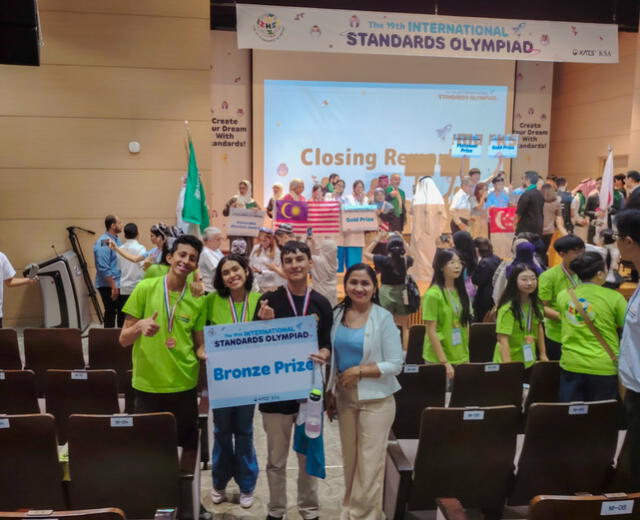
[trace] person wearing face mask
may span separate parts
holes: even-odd
[[[510,362],[515,361],[524,363],[526,371],[526,379],[529,380],[530,369],[536,361],[538,352],[542,361],[547,361],[544,332],[542,324],[544,316],[543,306],[538,297],[537,291],[538,283],[538,275],[528,264],[517,264],[510,267],[507,286],[498,305],[498,310],[496,326],[497,342],[493,358],[493,362]]]
[[[375,268],[381,275],[381,285],[379,293],[380,305],[393,314],[396,324],[404,328],[408,326],[408,316],[410,312],[404,300],[404,292],[406,285],[406,277],[407,271],[413,264],[413,258],[405,254],[408,248],[401,236],[397,234],[390,234],[387,244],[387,254],[383,255],[371,253],[377,244],[386,237],[387,233],[380,233],[375,241],[366,248],[364,255],[365,259],[373,261]]]
[[[389,432],[395,416],[395,402],[393,394],[401,388],[396,378],[402,368],[402,351],[399,330],[394,326],[393,316],[378,304],[376,274],[370,266],[360,263],[349,267],[344,279],[345,297],[335,309],[332,330],[332,342],[334,349],[334,360],[331,366],[327,398],[327,413],[330,420],[338,416],[344,467],[345,492],[343,502],[343,519],[382,518],[383,477],[386,448]]]
[[[559,387],[559,402],[614,400],[618,396],[617,357],[619,353],[619,332],[624,325],[626,309],[626,301],[620,293],[602,286],[606,279],[606,269],[603,257],[598,252],[587,252],[570,262],[570,269],[583,282],[574,288],[565,289],[557,297],[557,305],[559,310],[561,325],[561,352],[560,363],[561,371]],[[599,332],[601,340],[594,334],[593,329]]]
[[[471,320],[471,309],[462,274],[463,266],[460,253],[454,249],[441,249],[436,254],[434,261],[434,276],[430,287],[423,296],[422,305],[423,319],[426,323],[426,332],[424,341],[423,358],[429,363],[440,363],[445,365],[447,377],[453,379],[455,365],[469,362],[469,327]]]
[[[254,500],[253,494],[258,476],[258,464],[253,442],[253,420],[255,405],[246,405],[213,409],[214,441],[212,457],[212,477],[213,483],[211,495],[214,504],[219,504],[227,499],[225,490],[232,477],[240,488],[240,505],[244,508],[250,508]],[[212,325],[240,323],[252,320],[260,297],[259,293],[251,292],[253,281],[253,274],[247,262],[243,256],[231,254],[225,257],[218,263],[213,284],[216,291],[207,296],[206,302],[207,316],[207,324]],[[212,363],[217,363],[214,356]]]

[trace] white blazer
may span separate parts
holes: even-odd
[[[396,325],[390,312],[378,305],[374,304],[369,314],[365,327],[362,364],[376,363],[381,373],[379,378],[363,378],[357,383],[358,400],[369,400],[385,398],[398,391],[401,387],[395,376],[401,372],[403,363],[403,354],[399,330]],[[339,308],[334,311],[334,320],[331,335],[331,343],[335,345],[335,335],[342,318],[343,309]],[[333,361],[331,365],[330,375],[327,387],[330,391],[334,391],[337,380],[337,362]]]

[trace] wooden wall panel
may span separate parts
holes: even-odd
[[[7,67],[0,76],[0,114],[7,116],[26,116],[115,118],[124,119],[158,119],[206,121],[209,115],[207,107],[209,100],[209,70],[177,70],[107,67],[42,65],[41,67]]]
[[[95,169],[117,170],[130,169],[187,169],[184,121],[178,121],[80,118],[2,117],[2,125],[6,130],[0,142],[0,168]],[[208,170],[210,162],[209,145],[211,138],[208,122],[193,122],[191,128],[199,166]],[[131,154],[128,150],[128,143],[133,140],[140,142],[142,150],[137,154]]]
[[[124,66],[129,67],[198,70],[208,69],[208,57],[209,21],[205,19],[100,14],[50,11],[41,11],[44,45],[41,51],[42,64],[55,64],[105,66]]]
[[[41,0],[40,7],[44,42],[42,67],[0,66],[0,181],[2,188],[0,251],[6,253],[19,273],[28,263],[43,261],[55,255],[52,246],[60,253],[70,249],[65,227],[74,225],[94,230],[97,236],[79,235],[93,277],[94,272],[92,246],[104,227],[104,215],[115,212],[125,222],[136,221],[141,233],[141,242],[149,247],[149,227],[161,220],[173,225],[180,178],[187,168],[184,121],[189,118],[199,165],[207,189],[211,177],[209,79],[209,0],[109,0]],[[4,305],[4,325],[41,325],[43,312],[39,289],[30,287],[7,290]],[[142,145],[140,154],[130,154],[126,145],[134,139]]]
[[[120,14],[161,16],[185,18],[189,17],[209,20],[209,3],[180,0],[112,0],[97,2],[82,0],[39,0],[40,11],[63,11],[93,13],[103,13]]]

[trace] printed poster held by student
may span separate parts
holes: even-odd
[[[357,232],[370,231],[374,231],[378,229],[378,220],[376,214],[376,206],[366,205],[368,206],[345,206],[342,211],[342,231]]]
[[[259,230],[263,223],[265,214],[265,211],[261,210],[248,209],[244,208],[231,208],[227,222],[227,235],[232,236],[245,236],[254,237],[258,236]]]
[[[308,398],[312,384],[313,364],[308,355],[317,351],[317,320],[312,316],[286,318],[211,326],[205,327],[205,347],[207,355],[207,379],[211,408],[218,408]]]

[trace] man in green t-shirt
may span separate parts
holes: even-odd
[[[539,278],[539,297],[544,306],[546,342],[547,357],[551,360],[559,360],[561,353],[561,326],[559,308],[557,304],[557,297],[559,293],[569,287],[576,287],[580,282],[577,276],[570,270],[570,265],[573,260],[584,253],[585,245],[582,239],[575,235],[567,235],[556,240],[553,247],[562,258],[562,263],[549,269],[541,274]]]
[[[121,346],[133,345],[133,377],[132,384],[135,395],[134,407],[135,413],[172,412],[176,418],[179,444],[188,449],[197,447],[197,386],[199,371],[199,359],[205,359],[203,330],[206,319],[205,299],[193,296],[186,279],[197,267],[203,243],[193,235],[183,235],[176,239],[168,255],[169,269],[167,275],[142,280],[130,296],[123,310],[127,316],[120,337]]]
[[[386,188],[387,200],[393,205],[393,218],[389,223],[390,231],[402,232],[404,226],[405,210],[405,201],[406,199],[405,192],[399,187],[401,182],[401,176],[398,174],[392,174],[390,178],[390,185]]]

